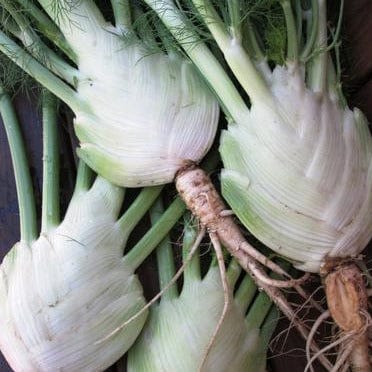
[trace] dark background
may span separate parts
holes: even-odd
[[[343,83],[349,105],[359,107],[367,116],[370,123],[372,119],[372,0],[346,0],[344,18],[342,30],[343,50]],[[19,238],[19,221],[16,192],[9,152],[3,126],[0,124],[0,260]],[[42,145],[41,138],[41,124],[38,113],[38,105],[36,99],[29,99],[23,94],[19,94],[15,99],[18,114],[23,127],[24,136],[27,143],[27,152],[33,178],[37,201],[40,202]],[[273,349],[269,361],[269,366],[272,371],[279,372],[302,372],[306,363],[304,356],[304,343],[294,330],[281,335],[273,345]],[[68,135],[68,129],[61,127],[60,131],[62,159],[62,176],[63,182],[62,199],[68,200],[73,186],[74,174],[73,161],[71,153],[71,145]],[[0,354],[0,372],[6,372],[11,371]],[[279,325],[277,334],[288,328],[288,322],[283,319]],[[110,371],[124,371],[124,362],[119,363],[114,367],[110,368]],[[148,274],[143,276],[150,278],[152,269],[150,268]],[[331,15],[334,8],[331,3],[329,12]],[[316,371],[322,371],[321,367],[317,366]],[[320,284],[314,283],[313,288]]]

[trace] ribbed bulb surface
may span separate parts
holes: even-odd
[[[306,271],[318,272],[325,256],[336,257],[357,256],[367,244],[372,234],[372,143],[366,119],[358,109],[351,110],[342,106],[334,94],[323,94],[314,92],[306,87],[301,69],[295,64],[285,67],[277,66],[267,78],[273,97],[272,101],[252,104],[248,122],[232,123],[222,136],[221,151],[225,169],[222,174],[223,194],[239,218],[254,235],[273,250],[293,261],[296,267]]]
[[[90,190],[78,192],[74,196],[62,223],[29,245],[23,242],[17,243],[6,256],[1,266],[0,275],[0,348],[11,366],[16,371],[28,372],[81,371],[102,371],[120,358],[136,339],[146,319],[146,312],[112,337],[102,341],[107,335],[141,309],[145,304],[141,286],[131,267],[121,258],[127,236],[118,226],[116,220],[123,196],[123,189],[110,185],[107,181],[98,178]]]

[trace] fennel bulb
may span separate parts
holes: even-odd
[[[59,181],[57,133],[56,128],[56,101],[46,92],[43,101],[43,165],[44,169],[41,234],[37,236],[35,203],[32,192],[32,185],[23,143],[16,115],[9,98],[0,86],[0,109],[8,137],[14,168],[20,212],[21,238],[7,254],[0,267],[0,349],[13,369],[17,371],[101,371],[110,366],[126,352],[140,332],[147,316],[146,310],[126,327],[110,336],[112,331],[143,308],[146,303],[142,293],[142,287],[135,274],[135,270],[182,214],[184,207],[173,203],[166,213],[168,222],[160,224],[164,231],[160,233],[158,225],[155,238],[152,231],[123,257],[123,251],[129,235],[160,193],[161,187],[145,188],[120,218],[118,218],[124,197],[125,190],[100,177],[91,182],[92,172],[84,163],[80,162],[74,193],[62,223],[59,219]]]
[[[253,251],[230,216],[221,214],[226,207],[209,178],[196,165],[212,143],[217,125],[218,109],[216,98],[209,92],[191,63],[172,53],[149,55],[144,43],[135,33],[142,33],[131,25],[129,3],[113,1],[115,27],[108,23],[92,0],[74,1],[38,1],[58,26],[57,37],[48,36],[56,43],[63,45],[62,49],[79,66],[77,71],[49,49],[30,26],[31,20],[37,23],[43,34],[49,23],[41,9],[28,6],[22,14],[6,0],[0,0],[4,13],[9,15],[3,22],[4,29],[25,46],[24,50],[4,32],[0,31],[0,50],[27,72],[68,104],[76,114],[75,127],[81,142],[79,153],[83,160],[102,176],[115,184],[133,186],[149,185],[169,182],[176,178],[177,188],[188,206],[207,228],[216,232],[222,242],[247,270],[255,275],[266,276],[256,260],[257,254],[250,256]],[[214,71],[217,79],[220,71]],[[261,256],[261,261],[267,259]]]
[[[73,1],[64,0],[60,1],[39,0],[38,2],[55,22],[62,34],[51,41],[57,43],[59,37],[64,39],[78,68],[74,68],[54,54],[44,44],[36,57],[51,70],[53,75],[29,56],[3,34],[0,49],[72,108],[75,115],[75,131],[80,141],[79,156],[96,172],[115,184],[130,187],[150,186],[172,182],[177,171],[190,162],[199,162],[209,149],[215,137],[219,112],[216,100],[207,89],[191,63],[175,52],[167,53],[150,51],[129,24],[123,25],[117,20],[116,27],[106,21],[97,6],[91,0]],[[36,53],[32,47],[39,42],[33,30],[28,30],[30,19],[20,19],[19,13],[8,4],[2,7],[14,17],[16,25],[8,26],[4,20],[5,29],[10,28],[31,53]],[[131,11],[123,3],[121,7],[129,20]],[[68,82],[74,89],[63,83]]]
[[[223,194],[239,218],[254,235],[273,250],[292,261],[295,267],[305,271],[319,272],[327,257],[357,257],[367,244],[372,234],[372,144],[366,119],[358,109],[351,110],[343,106],[333,94],[316,92],[305,85],[303,68],[297,64],[288,63],[285,67],[278,66],[266,77],[272,96],[270,100],[253,102],[247,122],[235,122],[222,134],[220,150],[224,163],[222,175]]]
[[[82,371],[103,370],[115,362],[130,346],[138,335],[146,319],[146,313],[112,338],[100,343],[96,342],[104,337],[114,328],[142,308],[145,304],[141,286],[131,267],[122,258],[122,248],[125,244],[126,236],[115,221],[124,195],[122,190],[99,178],[95,182],[91,189],[78,191],[71,201],[63,222],[31,243],[21,241],[12,248],[5,258],[1,266],[0,295],[0,348],[13,369],[17,371]]]
[[[231,304],[222,326],[219,330],[205,361],[203,362],[208,346],[223,310],[224,301],[219,269],[214,266],[203,279],[195,279],[193,283],[187,283],[178,298],[166,300],[162,299],[160,303],[152,309],[148,321],[145,326],[142,333],[128,354],[128,371],[132,372],[143,371],[172,371],[187,372],[200,370],[222,372],[228,371],[245,372],[250,371],[265,372],[266,345],[262,345],[259,336],[259,328],[249,330],[241,310],[235,303]],[[257,357],[263,347],[264,351],[258,362]]]
[[[173,286],[164,293],[160,302],[151,308],[150,315],[140,336],[128,353],[128,362],[127,367],[129,372],[172,372],[209,371],[224,372],[228,371],[241,372],[257,371],[264,372],[266,364],[266,354],[270,337],[276,325],[277,312],[263,292],[253,301],[256,289],[251,279],[246,276],[236,291],[235,300],[233,294],[233,289],[241,270],[235,262],[231,263],[227,274],[230,300],[220,328],[215,332],[223,312],[225,299],[220,270],[216,262],[212,262],[206,274],[202,278],[198,251],[185,268],[181,293]],[[184,260],[196,238],[196,232],[188,220],[185,224],[183,244]],[[165,259],[158,253],[159,273],[173,265],[172,253]],[[252,311],[245,316],[247,306],[251,306]],[[157,249],[165,249],[164,246]]]
[[[180,4],[172,1],[147,0],[204,76],[220,100],[229,122],[227,131],[222,134],[220,150],[224,166],[222,174],[222,193],[243,224],[257,237],[277,253],[287,258],[297,267],[310,272],[320,273],[323,279],[330,313],[342,331],[349,336],[350,346],[337,357],[338,368],[348,359],[356,371],[370,371],[367,330],[371,320],[368,310],[368,300],[364,279],[356,262],[372,235],[372,143],[366,120],[358,109],[350,110],[346,105],[340,89],[339,51],[337,41],[340,29],[340,22],[332,36],[335,41],[328,46],[326,11],[326,0],[265,2],[263,6],[273,7],[277,18],[283,18],[287,34],[282,45],[287,51],[281,50],[277,54],[285,56],[285,61],[273,68],[274,61],[268,62],[262,37],[265,32],[257,29],[252,18],[259,13],[261,5],[227,1],[192,0],[194,8],[209,30],[235,78],[250,100],[250,105],[245,102],[246,96],[240,94],[226,73],[216,76],[217,67],[214,57],[193,49],[184,39],[200,40],[195,35],[198,27],[179,10]],[[335,48],[336,68],[328,51]],[[269,18],[267,8],[263,18]],[[281,6],[281,17],[276,13]],[[214,68],[208,70],[208,64]]]
[[[229,122],[227,131],[223,131],[220,150],[224,165],[222,176],[223,195],[246,227],[268,246],[289,259],[298,267],[313,272],[319,272],[322,259],[329,255],[336,257],[355,256],[364,248],[372,234],[371,161],[371,139],[365,117],[358,109],[350,110],[345,104],[339,85],[338,76],[327,48],[326,5],[325,0],[314,0],[309,4],[291,5],[289,0],[278,1],[283,8],[282,15],[288,33],[283,46],[287,45],[287,51],[279,51],[287,57],[282,64],[271,68],[261,47],[260,34],[251,19],[250,5],[220,1],[213,4],[208,0],[192,0],[196,10],[206,25],[235,77],[250,99],[250,107],[236,89],[229,78],[217,65],[214,57],[201,48],[190,21],[186,22],[174,2],[147,0],[196,65],[220,100]],[[270,3],[262,6],[276,6]]]

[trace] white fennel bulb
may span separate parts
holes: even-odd
[[[198,371],[202,364],[209,344],[222,313],[224,303],[223,292],[219,269],[215,266],[203,280],[196,281],[184,288],[178,299],[170,300],[163,300],[152,311],[147,324],[139,339],[129,353],[128,367],[130,372],[145,371],[177,371],[181,372]],[[249,332],[242,313],[236,305],[232,304],[220,329],[204,363],[203,371],[227,371],[230,367],[233,372],[246,371],[250,364],[250,355],[255,349],[258,343],[259,329]]]
[[[154,52],[137,36],[130,25],[113,25],[105,20],[99,9],[92,0],[74,1],[61,1],[39,0],[41,5],[58,26],[75,58],[77,69],[71,67],[64,61],[55,62],[59,57],[47,58],[53,53],[43,48],[43,58],[47,67],[73,86],[68,87],[60,81],[54,85],[55,76],[47,80],[45,72],[39,78],[40,66],[32,74],[56,95],[69,104],[75,115],[75,130],[80,142],[79,156],[96,172],[117,185],[129,187],[149,186],[172,182],[177,171],[191,161],[199,162],[209,149],[215,137],[219,112],[217,101],[209,91],[194,66],[177,52]],[[23,62],[26,58],[15,60],[23,68],[30,71],[29,65]],[[9,47],[1,49],[12,58],[16,53],[9,53]],[[129,19],[130,9],[120,4]],[[4,45],[10,45],[11,41],[3,41]]]
[[[270,338],[276,324],[277,311],[263,292],[256,297],[257,301],[253,301],[256,289],[251,279],[247,277],[234,289],[240,270],[235,262],[231,263],[228,279],[229,293],[229,305],[219,328],[219,323],[224,310],[225,300],[220,270],[216,263],[212,263],[207,273],[201,278],[198,252],[185,269],[183,287],[179,295],[176,288],[172,288],[173,292],[164,294],[160,302],[151,308],[150,314],[141,334],[128,354],[128,372],[172,372],[208,371],[223,372],[229,371],[240,372],[264,372],[266,365],[266,355]],[[188,250],[192,242],[192,228],[185,226],[184,252]],[[169,268],[173,264],[161,262],[159,257],[159,270]],[[248,306],[252,310],[246,315]]]
[[[0,348],[14,371],[94,371],[104,370],[117,360],[131,345],[139,333],[146,318],[146,313],[109,339],[99,342],[114,329],[144,306],[145,302],[140,284],[132,269],[121,256],[127,236],[116,220],[123,196],[123,190],[98,177],[90,190],[81,190],[74,194],[63,222],[58,226],[43,234],[35,241],[30,244],[21,241],[14,246],[4,259],[0,271]]]
[[[190,63],[178,57],[161,54],[148,55],[141,45],[133,45],[123,48],[123,41],[117,36],[102,29],[101,40],[97,38],[96,49],[81,59],[81,73],[90,78],[79,83],[77,91],[88,102],[87,109],[76,111],[75,130],[81,142],[79,154],[92,168],[115,183],[127,186],[139,186],[172,182],[176,172],[189,160],[196,161],[202,159],[212,143],[215,135],[218,113],[216,102],[200,86],[199,77]],[[108,44],[110,47],[106,55],[101,56],[101,52]]]
[[[296,64],[283,67],[277,66],[267,78],[272,94],[272,104],[264,102],[255,102],[251,108],[248,121],[233,124],[223,133],[220,148],[225,168],[222,174],[223,194],[246,227],[259,239],[275,251],[293,261],[296,267],[306,271],[318,272],[325,257],[356,257],[368,243],[372,233],[372,144],[366,119],[358,109],[351,110],[342,106],[335,96],[312,91],[306,87],[301,69]]]
[[[149,187],[142,190],[121,216],[125,190],[98,176],[92,183],[93,174],[84,162],[80,162],[73,196],[62,221],[59,212],[59,155],[57,125],[57,101],[49,92],[43,92],[43,185],[41,215],[41,234],[37,230],[36,211],[26,154],[17,118],[10,99],[0,85],[0,111],[7,134],[16,181],[20,220],[20,239],[5,257],[0,267],[0,349],[14,371],[38,372],[61,371],[103,371],[114,363],[127,351],[141,331],[148,313],[145,309],[123,329],[119,327],[145,307],[146,302],[143,296],[142,287],[134,272],[178,219],[184,210],[182,203],[175,201],[165,213],[166,218],[145,235],[132,249],[123,253],[129,236],[159,195],[162,187]]]
[[[290,259],[297,267],[307,271],[318,272],[326,257],[356,257],[366,245],[372,234],[372,196],[371,137],[365,117],[358,109],[351,110],[346,106],[340,89],[339,72],[334,66],[329,50],[335,49],[335,60],[339,56],[338,43],[328,44],[326,9],[326,0],[292,4],[289,0],[278,1],[278,6],[270,2],[256,5],[255,12],[249,3],[212,2],[208,0],[192,0],[198,14],[210,31],[210,37],[221,51],[230,70],[245,95],[237,90],[229,77],[216,64],[215,59],[196,44],[201,42],[195,35],[178,8],[182,6],[176,2],[147,0],[192,60],[220,100],[229,122],[227,130],[222,133],[220,151],[224,165],[222,176],[222,193],[243,224],[261,241],[278,253]],[[276,56],[282,56],[280,60],[270,60],[272,44]],[[334,36],[337,40],[340,27],[338,23]],[[254,19],[262,13],[262,19]],[[273,22],[266,22],[272,16]],[[245,102],[248,95],[250,103]]]
[[[106,37],[101,41],[104,46],[107,42],[107,35],[115,41],[109,54],[113,56],[100,59],[89,57],[87,65],[83,63],[81,68],[84,75],[90,77],[89,81],[83,81],[78,87],[79,94],[89,102],[88,108],[76,111],[75,130],[81,142],[79,154],[92,168],[115,183],[133,187],[171,182],[177,171],[189,161],[198,161],[203,158],[213,141],[215,134],[218,115],[217,105],[213,99],[200,88],[199,78],[189,63],[178,58],[161,54],[146,56],[146,51],[136,45],[124,49],[119,38],[106,33]],[[101,55],[98,44],[95,54]],[[112,62],[107,66],[107,60]]]
[[[192,0],[196,12],[210,32],[207,38],[214,41],[234,77],[234,81],[221,69],[214,56],[201,46],[201,40],[193,31],[193,19],[185,19],[187,13],[179,2],[167,0],[146,0],[196,65],[220,100],[229,122],[227,131],[222,134],[220,150],[225,169],[222,173],[222,193],[240,220],[254,235],[277,253],[287,258],[298,268],[312,272],[319,272],[322,276],[330,313],[335,322],[348,338],[348,347],[339,354],[334,369],[344,368],[343,363],[350,363],[356,371],[370,371],[367,330],[370,323],[367,292],[364,277],[357,262],[363,258],[360,254],[372,236],[372,142],[366,119],[358,109],[349,109],[341,92],[339,40],[343,2],[340,2],[340,18],[333,30],[327,21],[326,0],[300,1],[256,2],[253,7],[249,2],[213,2],[209,0]],[[273,265],[269,261],[261,260],[262,265]],[[281,307],[287,315],[289,306]]]

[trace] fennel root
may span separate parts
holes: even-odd
[[[283,294],[278,287],[285,286],[286,280],[271,280],[265,273],[257,259],[247,252],[246,247],[249,245],[234,221],[232,216],[226,213],[226,206],[207,174],[200,168],[193,163],[189,163],[176,174],[175,183],[180,196],[194,216],[198,217],[202,226],[215,235],[242,267],[246,271],[250,274],[257,286],[265,291],[269,297],[290,320],[296,327],[302,336],[307,339],[309,333],[306,327],[303,323],[297,316]],[[319,360],[326,368],[330,368],[330,363],[324,356],[320,356]],[[313,342],[310,348],[315,352],[319,351],[319,347]],[[268,259],[266,259],[267,266],[274,267],[272,262]],[[289,283],[293,286],[299,284],[295,281],[289,279]]]
[[[371,318],[368,312],[368,297],[364,279],[358,266],[350,259],[335,259],[327,258],[322,274],[324,278],[325,291],[329,310],[333,319],[343,333],[351,334],[348,343],[351,344],[350,362],[354,371],[363,372],[370,372],[372,368],[369,360],[367,328],[371,325]]]

